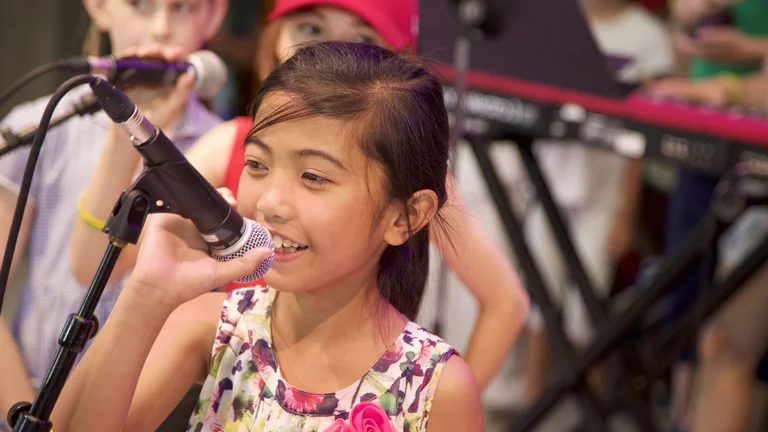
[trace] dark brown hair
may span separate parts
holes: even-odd
[[[398,202],[407,213],[409,200],[418,190],[433,190],[437,195],[439,209],[447,200],[446,181],[449,153],[447,112],[444,104],[442,86],[422,62],[413,57],[404,57],[384,48],[367,44],[347,42],[321,42],[305,46],[267,76],[254,101],[251,110],[254,117],[269,94],[279,93],[289,98],[289,103],[268,113],[259,114],[251,134],[281,122],[316,116],[353,121],[353,135],[367,157],[380,165],[387,203]],[[415,319],[425,290],[429,264],[429,224],[415,233],[409,226],[410,238],[401,246],[388,246],[380,258],[378,273],[378,289],[390,303],[411,320]],[[443,222],[438,216],[433,221]]]

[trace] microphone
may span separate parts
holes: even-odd
[[[226,261],[242,256],[249,250],[260,247],[269,247],[273,252],[253,273],[235,282],[249,283],[260,279],[271,267],[275,255],[271,234],[261,225],[238,214],[212,185],[196,170],[163,132],[146,119],[133,102],[121,91],[102,79],[98,79],[91,87],[103,110],[112,120],[128,134],[135,147],[142,155],[147,168],[161,167],[169,173],[152,185],[162,197],[167,197],[173,204],[163,202],[151,203],[160,210],[175,213],[191,220],[210,247],[212,256],[219,261]]]
[[[217,95],[227,79],[227,69],[223,61],[211,51],[202,50],[191,53],[184,61],[169,62],[153,59],[132,57],[116,59],[112,57],[80,57],[70,60],[73,70],[79,74],[86,74],[99,75],[121,87],[141,85],[169,85],[175,83],[178,78],[187,71],[193,72],[195,76],[194,90],[201,99],[209,100]]]

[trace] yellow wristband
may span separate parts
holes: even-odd
[[[741,78],[735,74],[730,72],[726,72],[719,75],[720,78],[723,79],[728,89],[728,104],[737,104],[741,102],[743,91],[743,87]]]
[[[106,224],[106,220],[100,219],[92,215],[86,211],[83,204],[84,202],[84,198],[81,194],[77,204],[78,213],[80,217],[85,223],[91,227],[100,231],[102,230]]]

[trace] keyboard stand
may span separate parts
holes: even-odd
[[[556,378],[529,411],[515,420],[512,432],[529,431],[568,394],[575,394],[584,414],[580,431],[607,431],[605,419],[617,409],[628,411],[640,430],[651,432],[658,430],[649,409],[645,388],[650,379],[659,377],[670,367],[687,341],[696,334],[707,317],[713,313],[768,260],[768,242],[764,242],[721,283],[714,286],[710,295],[701,295],[692,309],[677,320],[670,330],[642,345],[635,344],[631,333],[639,328],[642,320],[657,301],[672,289],[683,274],[702,260],[703,255],[729,226],[751,205],[768,205],[768,193],[761,195],[746,194],[739,189],[743,179],[722,181],[718,188],[709,217],[696,226],[685,244],[663,262],[655,278],[644,286],[637,299],[619,315],[609,316],[605,307],[598,298],[576,251],[565,223],[546,183],[532,150],[533,137],[507,134],[495,139],[512,141],[518,146],[523,164],[540,200],[568,269],[583,298],[596,331],[595,340],[582,352],[576,353],[562,330],[559,308],[554,305],[545,287],[538,264],[533,259],[524,239],[521,224],[513,212],[506,191],[487,153],[488,137],[474,136],[467,137],[505,228],[508,239],[514,250],[525,277],[525,284],[534,302],[540,305],[556,359]],[[608,395],[605,401],[600,401],[586,384],[587,372],[611,354],[617,354],[618,371],[615,394]]]
[[[534,138],[578,138],[592,146],[620,150],[631,157],[660,156],[675,160],[694,155],[688,166],[723,172],[743,155],[726,151],[731,143],[722,138],[706,140],[711,122],[694,122],[692,137],[681,136],[669,143],[662,142],[667,129],[677,130],[667,116],[639,116],[628,94],[630,87],[616,85],[614,72],[596,44],[577,1],[569,0],[510,0],[502,1],[466,0],[421,0],[422,9],[431,11],[420,20],[419,49],[437,62],[437,73],[448,86],[480,93],[466,96],[467,121],[460,132],[469,141],[516,255],[532,300],[540,306],[556,357],[554,381],[527,413],[516,419],[512,432],[530,431],[566,394],[574,394],[583,411],[581,430],[596,432],[607,431],[606,418],[619,409],[628,412],[642,432],[658,431],[649,409],[648,382],[666,371],[682,347],[698,330],[704,321],[768,259],[768,242],[763,242],[725,281],[713,287],[711,296],[704,296],[664,334],[655,335],[640,326],[649,311],[714,244],[719,236],[750,205],[768,203],[767,195],[742,193],[742,177],[720,183],[709,217],[694,228],[686,243],[663,261],[654,279],[643,285],[637,298],[620,313],[612,313],[597,297],[532,151]],[[516,142],[525,169],[535,188],[569,272],[580,293],[596,332],[593,342],[577,353],[563,333],[559,309],[555,307],[544,285],[539,268],[527,247],[520,222],[514,214],[506,191],[488,155],[487,145],[492,139]],[[470,65],[462,63],[466,58],[452,49],[461,31],[456,15],[457,5],[472,2],[487,20],[472,40]],[[616,373],[611,384],[613,393],[597,398],[586,383],[586,372],[610,356]],[[446,103],[450,109],[460,99],[454,91],[446,91]],[[616,147],[616,137],[625,132],[632,132],[629,143]],[[768,172],[768,162],[753,159],[753,169]],[[467,84],[453,82],[459,70],[466,71]],[[675,120],[686,115],[684,110],[671,110]],[[653,140],[660,142],[658,150],[644,145]],[[660,127],[654,126],[660,117],[665,120]],[[637,341],[637,332],[642,331],[643,341]],[[654,128],[643,127],[647,119]]]
[[[581,374],[572,367],[578,360],[579,356],[563,332],[559,309],[553,302],[545,286],[538,264],[533,259],[524,239],[521,224],[513,212],[506,191],[488,155],[486,138],[475,135],[467,137],[505,228],[508,239],[515,251],[519,266],[524,273],[525,285],[534,302],[540,306],[553,347],[557,380],[565,390],[557,394],[546,393],[524,418],[516,421],[516,431],[523,431],[537,422],[555,405],[566,392],[574,393],[584,414],[583,421],[584,431],[607,431],[605,419],[611,410],[603,406],[586,383],[586,370],[597,363],[590,363]],[[523,164],[550,223],[558,245],[563,253],[567,267],[585,302],[590,317],[598,333],[608,322],[606,308],[597,297],[592,284],[576,251],[565,223],[546,183],[532,150],[534,138],[508,134],[500,139],[512,141],[518,146]],[[621,390],[618,399],[621,407],[629,411],[642,431],[653,432],[657,430],[643,397],[628,386],[644,370],[642,356],[624,348],[621,356],[628,369],[635,371],[631,376],[620,376],[619,381]]]

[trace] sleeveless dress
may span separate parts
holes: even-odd
[[[215,431],[228,432],[324,432],[338,419],[347,420],[352,409],[357,403],[370,402],[382,407],[395,431],[413,432],[426,430],[432,403],[441,372],[447,360],[457,352],[446,343],[409,320],[404,330],[387,351],[360,380],[346,388],[333,393],[309,393],[293,387],[283,378],[271,346],[270,315],[276,291],[266,286],[258,286],[229,292],[223,307],[212,355],[212,367],[203,387],[187,430],[191,432]]]

